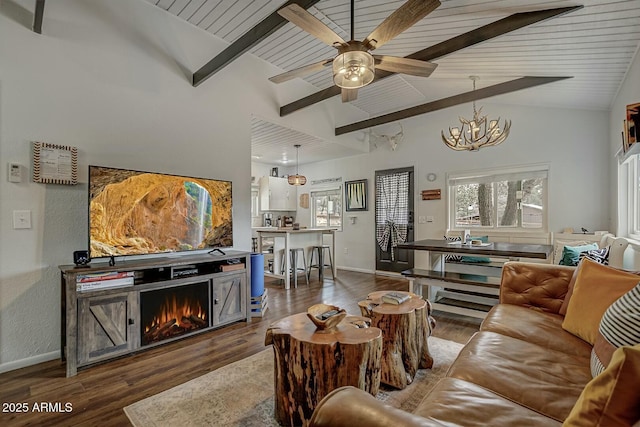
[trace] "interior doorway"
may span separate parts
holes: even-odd
[[[397,249],[397,244],[414,240],[414,226],[413,222],[414,212],[414,167],[375,171],[375,225],[376,231],[376,270],[394,272],[400,272],[414,267],[414,254],[412,250]]]

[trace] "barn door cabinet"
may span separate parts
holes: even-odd
[[[113,267],[105,264],[80,267],[66,265],[60,266],[61,274],[61,340],[62,358],[66,363],[67,377],[76,375],[78,368],[101,362],[200,333],[238,321],[251,322],[250,297],[250,253],[238,251],[226,251],[225,255],[209,254],[186,255],[173,258],[151,258],[117,262]],[[149,333],[142,321],[145,301],[152,307],[153,294],[169,294],[170,299],[175,289],[187,289],[184,294],[197,295],[197,302],[204,300],[197,312],[174,311],[177,315],[154,328],[154,332],[167,325],[179,328],[177,335],[164,334],[163,340],[143,343],[142,336],[148,337]],[[130,278],[121,286],[113,286],[108,280],[100,280],[100,288],[93,287],[86,289],[87,278],[113,274]]]
[[[212,295],[213,299],[212,312],[213,326],[217,326],[236,321],[241,320],[246,317],[247,296],[246,289],[246,275],[242,273],[237,274],[233,274],[223,277],[215,277],[212,281]]]
[[[123,292],[110,295],[78,297],[78,364],[83,365],[114,357],[131,352],[135,347],[133,340],[137,302],[135,292]]]

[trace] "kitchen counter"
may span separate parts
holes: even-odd
[[[281,270],[281,257],[283,253],[287,256],[284,257],[284,271],[287,272],[292,268],[291,264],[290,249],[297,248],[304,248],[305,256],[308,268],[310,261],[311,251],[314,246],[323,244],[323,235],[330,234],[332,238],[331,251],[334,258],[333,269],[333,276],[337,277],[335,258],[335,229],[319,228],[302,228],[298,230],[294,230],[290,227],[259,227],[254,229],[258,234],[258,252],[263,254],[263,239],[270,238],[274,240],[273,249],[273,272],[265,270],[265,276],[283,279],[285,283],[285,289],[290,289],[291,285],[291,274],[279,274]],[[294,276],[295,283],[297,283],[296,276]]]

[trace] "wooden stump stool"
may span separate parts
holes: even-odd
[[[382,346],[382,330],[372,327],[361,327],[369,324],[369,320],[359,316],[348,316],[335,328],[322,331],[318,330],[304,312],[281,319],[271,324],[266,332],[265,345],[273,344],[274,360],[275,418],[281,425],[296,426],[307,424],[318,402],[331,391],[339,387],[348,385],[357,387],[375,396],[379,390]]]
[[[429,352],[427,340],[436,322],[431,317],[431,306],[429,302],[422,299],[417,295],[409,292],[394,291],[394,293],[410,294],[411,299],[399,305],[395,305],[382,302],[382,296],[390,291],[378,291],[369,294],[367,299],[358,303],[363,315],[371,319],[371,326],[379,328],[383,331],[383,342],[381,370],[381,382],[399,389],[403,389],[412,382],[418,368],[432,368],[433,360]]]

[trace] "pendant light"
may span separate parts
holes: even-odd
[[[299,186],[305,185],[307,181],[306,177],[302,175],[299,175],[298,170],[299,163],[298,162],[298,151],[301,145],[299,144],[295,144],[294,146],[296,149],[296,174],[294,175],[289,175],[288,178],[288,182],[290,185]]]

